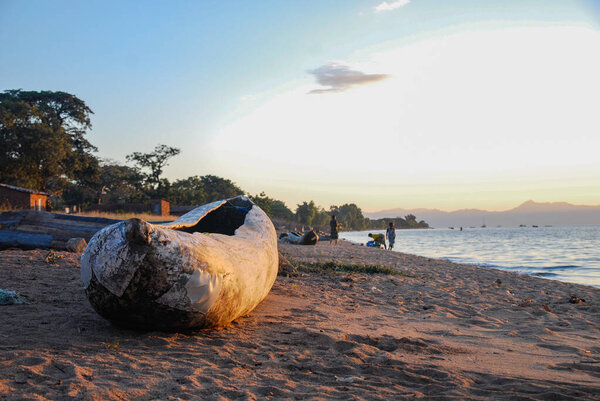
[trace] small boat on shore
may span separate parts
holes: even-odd
[[[319,240],[319,236],[313,229],[305,233],[291,232],[285,238],[288,242],[299,245],[315,245]]]
[[[254,309],[268,294],[275,280],[278,269],[277,237],[272,222],[260,208],[244,196],[202,205],[172,222],[163,224],[151,224],[138,219],[132,219],[109,226],[94,235],[81,258],[81,276],[89,302],[100,315],[117,325],[135,328],[172,331],[222,326]]]
[[[34,249],[39,248],[44,249],[67,250],[70,238],[82,238],[87,242],[97,232],[109,225],[117,223],[121,220],[98,217],[91,217],[31,210],[20,210],[0,213],[0,250],[8,248]]]

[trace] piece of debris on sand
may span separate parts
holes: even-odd
[[[0,305],[18,305],[29,304],[24,300],[23,300],[18,292],[8,290],[0,289]]]

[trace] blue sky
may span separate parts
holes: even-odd
[[[477,37],[487,37],[488,43],[518,48],[520,34],[533,47],[558,39],[556,50],[569,53],[566,57],[587,65],[595,65],[584,52],[569,54],[571,48],[585,42],[588,53],[599,50],[595,34],[600,32],[600,6],[598,1],[466,1],[422,0],[400,1],[207,1],[201,2],[167,1],[0,1],[0,89],[63,90],[79,96],[95,111],[90,139],[99,149],[99,156],[124,161],[125,155],[134,151],[150,151],[158,142],[182,148],[182,152],[165,171],[170,180],[191,175],[216,174],[230,178],[254,194],[264,190],[292,206],[303,200],[313,199],[324,206],[354,201],[368,210],[396,207],[476,207],[503,208],[533,197],[540,201],[567,200],[577,203],[600,203],[600,194],[593,184],[599,164],[582,150],[582,157],[570,164],[549,158],[511,168],[510,162],[481,169],[466,166],[448,171],[446,161],[422,165],[416,160],[409,164],[379,163],[379,158],[365,157],[366,151],[410,163],[403,151],[423,137],[423,143],[438,141],[435,125],[423,132],[415,125],[404,126],[399,116],[418,106],[410,115],[426,115],[427,104],[408,98],[410,93],[440,95],[426,83],[441,79],[440,71],[465,68],[454,64],[453,54],[467,66],[481,62],[472,51],[460,53],[465,46],[487,46],[473,41]],[[574,63],[555,64],[550,46],[539,59],[554,68],[549,83],[565,90],[555,95],[564,101],[570,94],[584,100],[589,93],[569,93],[569,79],[578,74],[595,88],[598,77]],[[313,143],[295,147],[299,123],[293,121],[296,114],[322,123],[308,126]],[[508,68],[501,63],[480,65],[490,70],[475,82],[463,77],[467,94],[499,73],[494,68]],[[471,156],[459,150],[471,147],[474,154],[487,154],[486,144],[464,136],[455,156],[463,160]],[[584,104],[565,111],[586,124],[582,132],[597,128]],[[491,54],[521,55],[521,60],[506,61],[508,66],[520,62],[534,70],[536,60],[528,60],[527,48],[512,53],[500,50]],[[341,87],[324,87],[317,81],[325,76],[314,71],[328,72]],[[410,91],[396,78],[409,70],[412,75]],[[355,86],[343,86],[345,72],[362,81]],[[587,132],[579,138],[583,148],[597,145]],[[365,120],[350,121],[345,114],[356,114],[356,110],[365,111]],[[463,129],[461,121],[449,119],[448,132]],[[445,105],[430,106],[432,115],[444,115]],[[536,135],[525,146],[535,156]],[[438,71],[430,65],[437,62],[452,67]],[[447,87],[460,99],[461,87]],[[515,177],[529,177],[520,185],[515,185]],[[379,75],[393,78],[376,81],[368,78]],[[432,149],[430,155],[437,159],[442,149]],[[376,143],[377,132],[382,132],[383,143]],[[349,121],[334,132],[340,119]],[[572,134],[567,128],[555,137]],[[559,150],[547,145],[546,154]],[[514,119],[524,118],[516,108]],[[353,127],[362,127],[363,132],[351,132]],[[415,60],[411,70],[402,69]],[[325,89],[327,93],[307,94]]]

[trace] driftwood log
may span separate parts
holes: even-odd
[[[133,219],[106,227],[92,238],[81,259],[81,274],[87,296],[94,309],[102,316],[118,325],[145,329],[176,330],[220,326],[250,312],[266,297],[274,282],[278,269],[278,257],[276,233],[271,221],[261,209],[246,198],[239,197],[208,204],[197,208],[170,223],[154,225],[138,219]]]

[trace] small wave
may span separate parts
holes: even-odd
[[[481,267],[504,270],[529,272],[542,270],[543,271],[566,270],[576,270],[584,268],[578,265],[568,265],[546,266],[529,266],[525,265],[511,266],[506,266],[497,264],[485,263],[479,263],[457,258],[446,258],[450,261],[457,263],[474,264]]]
[[[524,268],[533,269],[551,270],[555,270],[574,269],[578,269],[582,268],[582,266],[576,265],[560,265],[556,266],[536,267],[526,267]]]
[[[543,277],[556,277],[559,275],[555,273],[545,272],[536,272],[538,273],[533,273],[533,275]]]

